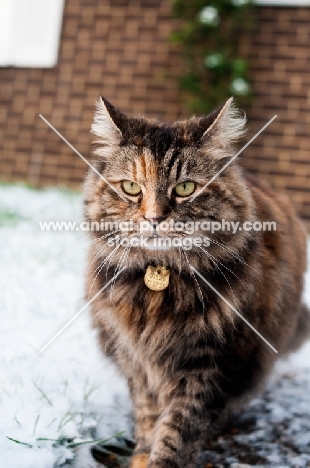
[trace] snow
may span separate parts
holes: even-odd
[[[0,302],[1,320],[0,337],[1,347],[0,370],[0,426],[1,468],[50,468],[72,458],[74,451],[58,443],[53,448],[53,441],[38,441],[39,438],[56,439],[89,439],[110,436],[120,431],[130,434],[131,425],[130,412],[131,408],[126,383],[110,363],[99,352],[94,331],[90,326],[87,311],[83,313],[39,356],[38,352],[47,342],[84,304],[83,294],[84,268],[87,239],[77,232],[40,232],[38,220],[75,220],[81,218],[81,196],[72,192],[55,190],[37,191],[17,186],[0,186],[0,266]],[[33,447],[12,442],[7,436]]]
[[[84,268],[88,238],[81,232],[42,232],[37,222],[52,220],[77,221],[82,217],[82,200],[80,194],[66,190],[53,189],[35,190],[21,186],[0,185],[0,306],[1,316],[0,339],[1,346],[0,369],[0,468],[50,468],[69,466],[70,460],[75,457],[75,468],[94,468],[96,464],[89,453],[89,445],[82,445],[80,450],[69,446],[75,442],[109,437],[122,430],[129,437],[132,432],[131,405],[126,384],[115,368],[99,351],[94,330],[90,326],[87,309],[41,354],[37,353],[84,305]],[[221,455],[226,457],[226,465],[234,468],[252,466],[253,461],[246,460],[239,448],[255,451],[256,466],[310,467],[310,343],[297,353],[279,364],[262,396],[253,400],[244,410],[244,415],[255,415],[255,424],[230,436],[224,435],[214,442],[213,449],[207,452],[218,468],[224,465],[215,447],[221,447]],[[310,270],[306,278],[305,298],[310,304]]]

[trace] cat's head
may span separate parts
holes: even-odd
[[[202,252],[207,246],[206,238],[210,239],[208,252],[217,258],[229,255],[227,250],[219,247],[218,242],[223,242],[235,251],[243,242],[242,233],[221,232],[211,233],[207,228],[207,222],[237,221],[242,222],[252,217],[252,201],[240,169],[235,161],[222,170],[236,152],[236,145],[245,133],[245,117],[238,110],[231,99],[207,116],[180,121],[171,124],[163,123],[143,117],[135,118],[127,116],[102,97],[96,104],[94,121],[92,126],[94,165],[97,172],[90,170],[85,182],[85,219],[91,222],[112,222],[110,232],[117,229],[116,223],[132,222],[131,226],[140,226],[139,234],[148,239],[134,245],[130,239],[137,238],[137,230],[115,232],[128,240],[114,252],[112,262],[118,262],[125,246],[131,245],[128,261],[134,262],[142,267],[146,264],[161,262],[168,266],[178,264],[181,252],[198,264],[202,253],[207,262],[213,259]],[[114,236],[100,229],[94,234],[98,237],[108,235],[101,240],[104,244],[110,238],[110,247],[106,252],[111,252]],[[190,228],[176,230],[176,222],[183,224]],[[202,240],[200,247],[192,243],[193,238]],[[154,235],[168,242],[154,241]]]

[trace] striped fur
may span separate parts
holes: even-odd
[[[258,389],[272,368],[276,356],[256,334],[200,279],[194,276],[189,264],[195,267],[282,355],[298,346],[309,334],[309,311],[301,302],[306,252],[306,238],[304,229],[288,200],[270,189],[267,185],[246,173],[235,163],[225,169],[193,202],[175,197],[173,188],[179,181],[194,180],[199,187],[208,182],[234,153],[235,144],[244,133],[244,118],[237,114],[230,101],[208,116],[169,124],[164,124],[142,118],[129,118],[103,99],[97,105],[97,112],[93,126],[95,166],[116,189],[121,191],[121,180],[133,180],[142,186],[142,194],[137,198],[128,197],[127,203],[93,172],[89,172],[84,184],[85,204],[85,219],[89,221],[122,221],[131,219],[140,222],[150,211],[169,221],[225,220],[241,222],[259,220],[277,221],[277,231],[270,232],[238,231],[234,234],[226,231],[209,234],[212,244],[206,249],[194,248],[183,253],[176,248],[157,251],[138,248],[108,247],[104,232],[91,232],[92,242],[89,253],[86,288],[87,297],[93,297],[124,264],[127,268],[110,288],[106,290],[93,301],[91,311],[94,326],[98,329],[99,342],[104,353],[112,358],[128,381],[135,409],[137,448],[131,464],[132,468],[168,468],[195,467],[197,455],[220,417]],[[145,286],[143,279],[147,265],[166,265],[171,270],[169,288],[155,293]]]

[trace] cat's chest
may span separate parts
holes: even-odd
[[[188,356],[196,345],[197,337],[201,337],[202,344],[204,341],[203,336],[206,336],[206,347],[209,333],[208,327],[203,317],[190,318],[185,322],[178,322],[177,317],[160,321],[154,317],[144,317],[144,311],[140,310],[140,319],[138,319],[139,312],[135,311],[135,319],[126,320],[122,317],[121,312],[116,306],[105,310],[105,315],[104,322],[113,343],[113,347],[117,350],[118,360],[125,362],[130,362],[132,366],[137,365],[143,368],[148,379],[150,387],[155,387],[162,381],[164,374],[172,374],[174,369],[179,367],[184,356]]]

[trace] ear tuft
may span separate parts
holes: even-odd
[[[219,150],[218,154],[218,158],[230,156],[235,144],[246,134],[246,116],[244,112],[242,113],[235,104],[233,98],[230,98],[224,105],[214,121],[203,135],[202,140],[205,144],[213,146]]]
[[[93,143],[105,146],[115,146],[119,145],[122,138],[122,132],[118,127],[113,119],[113,112],[121,114],[116,108],[101,96],[100,95],[100,99],[96,102],[95,107],[95,113],[93,123],[91,127],[91,133],[95,136]]]

